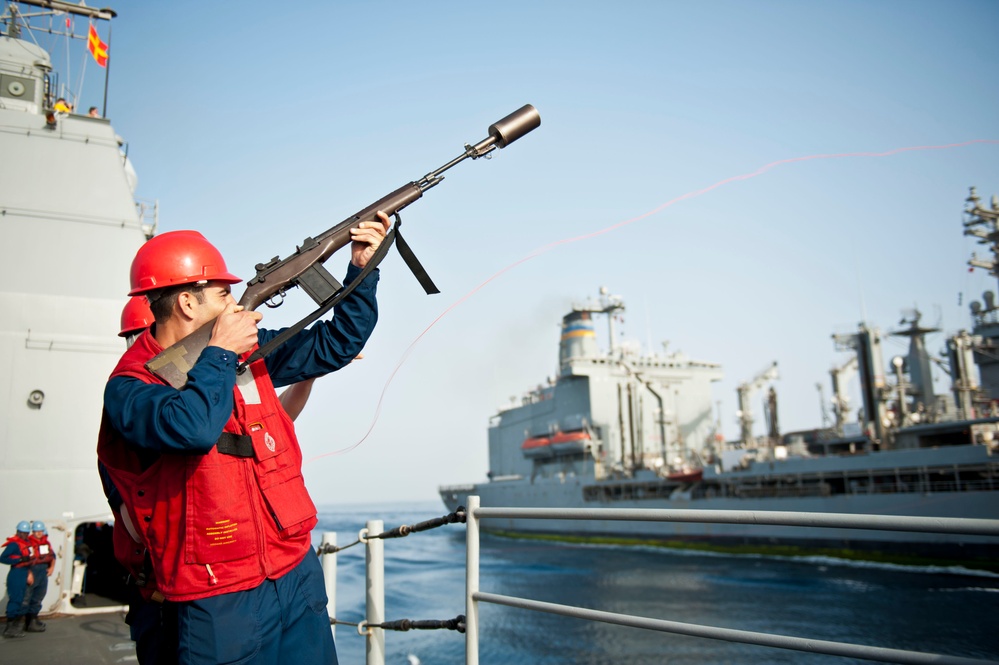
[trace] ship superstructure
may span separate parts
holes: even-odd
[[[710,384],[723,376],[720,364],[694,361],[676,353],[660,356],[615,343],[614,318],[625,306],[602,289],[599,303],[575,306],[563,317],[558,376],[526,394],[520,403],[501,408],[489,423],[489,482],[440,488],[441,497],[452,511],[471,494],[480,495],[482,506],[571,508],[578,507],[773,510],[999,519],[999,420],[995,407],[999,393],[999,307],[987,293],[984,306],[973,302],[974,329],[949,336],[945,360],[931,357],[925,339],[941,331],[921,324],[921,312],[909,311],[889,335],[909,339],[909,353],[884,360],[882,345],[885,334],[864,322],[853,333],[833,335],[835,349],[848,355],[831,370],[834,422],[809,431],[780,433],[773,382],[779,375],[775,361],[738,386],[740,438],[725,443],[713,418]],[[717,545],[788,544],[820,549],[889,552],[980,562],[999,561],[999,538],[833,530],[807,534],[783,527],[749,530],[745,526],[611,522],[496,520],[485,527],[496,531],[620,537]],[[972,189],[965,227],[989,244],[995,259],[971,262],[999,276],[999,204],[984,211]],[[755,435],[751,399],[766,389],[766,434]],[[948,368],[953,390],[940,395],[933,388],[933,362]],[[608,350],[599,351],[593,318],[604,315],[611,324]],[[860,384],[860,403],[853,410],[846,385],[854,375]]]
[[[96,444],[105,381],[125,348],[117,334],[120,314],[127,298],[129,264],[137,249],[155,229],[155,206],[140,204],[134,197],[136,179],[122,142],[106,118],[57,110],[58,78],[48,53],[33,40],[32,20],[44,20],[46,34],[51,34],[50,16],[59,11],[56,26],[67,22],[67,17],[104,26],[114,12],[46,0],[42,2],[11,3],[3,14],[0,47],[0,221],[5,252],[0,271],[0,404],[0,528],[9,536],[19,520],[44,520],[57,554],[57,572],[51,578],[42,611],[80,611],[68,601],[82,589],[89,548],[80,548],[84,530],[100,530],[111,516],[97,473]],[[111,556],[109,551],[93,552],[92,567]],[[87,33],[85,27],[76,48],[85,49]]]
[[[575,305],[562,319],[558,376],[524,395],[520,403],[503,407],[489,427],[490,469],[496,478],[548,478],[591,473],[597,479],[630,477],[642,469],[653,470],[664,477],[700,465],[698,456],[715,432],[711,404],[711,383],[723,378],[719,364],[692,360],[677,352],[659,355],[642,355],[634,346],[615,344],[614,320],[625,310],[623,302],[602,289],[599,299]],[[595,324],[597,315],[607,318],[610,344],[607,352],[599,349]]]

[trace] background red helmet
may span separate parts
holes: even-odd
[[[128,295],[135,296],[166,287],[212,281],[220,281],[232,284],[242,282],[240,278],[229,273],[220,252],[197,231],[181,230],[164,233],[154,237],[141,246],[132,262],[130,274],[131,289]]]
[[[132,296],[122,310],[121,316],[119,337],[126,337],[131,334],[139,332],[152,325],[154,319],[146,296]]]

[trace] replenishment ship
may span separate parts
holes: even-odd
[[[602,288],[599,298],[575,305],[562,319],[557,375],[496,412],[488,427],[489,469],[487,481],[439,488],[443,501],[452,511],[471,495],[480,495],[481,506],[561,508],[632,508],[785,511],[999,519],[999,311],[993,291],[971,305],[973,327],[948,337],[946,358],[933,358],[927,350],[926,336],[940,331],[921,325],[919,311],[910,311],[899,330],[884,332],[863,322],[854,333],[832,336],[845,361],[831,371],[834,424],[808,431],[781,433],[778,426],[776,396],[771,385],[766,398],[767,435],[754,437],[751,399],[779,376],[776,361],[738,387],[741,438],[726,443],[712,408],[711,383],[722,379],[722,366],[676,353],[643,353],[635,346],[616,343],[615,320],[626,305]],[[498,532],[595,540],[658,542],[679,547],[784,553],[814,552],[883,560],[956,562],[999,569],[999,539],[977,536],[729,524],[492,519],[482,528]],[[999,201],[984,208],[973,187],[965,210],[965,234],[975,236],[991,250],[992,260],[971,259],[970,264],[999,275]],[[881,346],[886,334],[909,339],[908,353],[885,362]],[[951,392],[935,394],[931,366],[935,360],[948,368]],[[858,376],[862,403],[852,420],[847,379]],[[601,316],[608,322],[610,347],[599,349],[596,322]]]

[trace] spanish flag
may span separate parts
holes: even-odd
[[[102,67],[106,67],[108,58],[108,45],[101,40],[95,28],[92,23],[89,27],[88,45],[88,49],[97,63]]]

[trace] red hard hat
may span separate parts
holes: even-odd
[[[154,320],[147,298],[144,296],[132,296],[123,309],[121,315],[121,329],[118,335],[120,337],[125,337],[133,333],[139,332],[153,324]]]
[[[130,279],[131,289],[128,295],[132,296],[167,287],[207,281],[220,281],[228,283],[239,283],[241,279],[229,273],[220,252],[197,231],[189,230],[167,232],[154,237],[141,246],[131,264]]]

